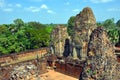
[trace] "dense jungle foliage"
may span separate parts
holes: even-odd
[[[45,47],[49,46],[50,36],[50,34],[52,30],[55,25],[53,24],[46,24],[44,25],[38,22],[33,22],[23,23],[25,22],[20,19],[15,19],[17,20],[14,20],[12,24],[4,24],[0,25],[0,55],[8,54],[13,53],[17,53],[23,51],[29,50],[31,49],[35,49],[43,47]]]

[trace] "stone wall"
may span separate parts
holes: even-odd
[[[13,54],[2,56],[0,58],[0,66],[5,66],[6,65],[13,64],[25,61],[35,59],[38,57],[41,57],[48,53],[48,50],[50,49],[46,48],[40,48],[42,49],[32,50],[28,51],[19,53],[17,54]]]

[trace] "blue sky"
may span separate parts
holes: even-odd
[[[84,7],[91,7],[93,11],[97,21],[103,21],[110,18],[114,18],[115,20],[115,22],[120,19],[120,0],[0,0],[0,24],[9,24],[14,22],[12,21],[18,18],[20,18],[25,22],[34,21],[39,22],[44,24],[48,23],[59,23],[59,24],[63,23],[67,23],[67,22],[70,17],[70,16],[74,16],[80,12]]]

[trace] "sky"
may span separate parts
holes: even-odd
[[[90,7],[93,11],[96,18],[96,21],[105,21],[107,19],[114,18],[115,22],[119,20],[120,18],[120,0],[0,0],[0,24],[9,24],[14,22],[12,21],[19,18],[21,19],[25,22],[35,21],[38,22],[45,24],[51,24],[49,23],[59,24],[63,24],[68,22],[68,20],[71,16],[75,16],[85,7]]]

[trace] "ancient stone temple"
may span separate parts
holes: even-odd
[[[114,55],[114,50],[113,46],[109,40],[107,34],[107,33],[103,27],[99,27],[93,31],[90,37],[90,39],[88,45],[87,60],[85,64],[84,70],[80,79],[81,80],[118,80],[120,79],[119,74],[120,76],[120,70],[119,72],[120,66],[118,68],[118,62],[117,64],[115,53]]]
[[[74,46],[77,52],[78,59],[79,58],[83,60],[87,59],[86,58],[87,50],[88,47],[87,47],[89,39],[89,35],[90,36],[92,31],[96,28],[96,20],[94,16],[93,11],[92,12],[91,8],[87,7],[83,9],[80,13],[76,15],[75,22],[74,35],[72,37],[73,40],[72,41],[74,42],[75,46]],[[73,53],[74,55],[74,52]]]
[[[65,48],[65,43],[66,39],[68,39],[67,27],[59,25],[58,26],[54,28],[51,34],[51,47],[52,47],[54,51],[54,55],[55,54],[58,56],[63,56],[64,50],[67,46]],[[69,43],[68,41],[67,45]]]

